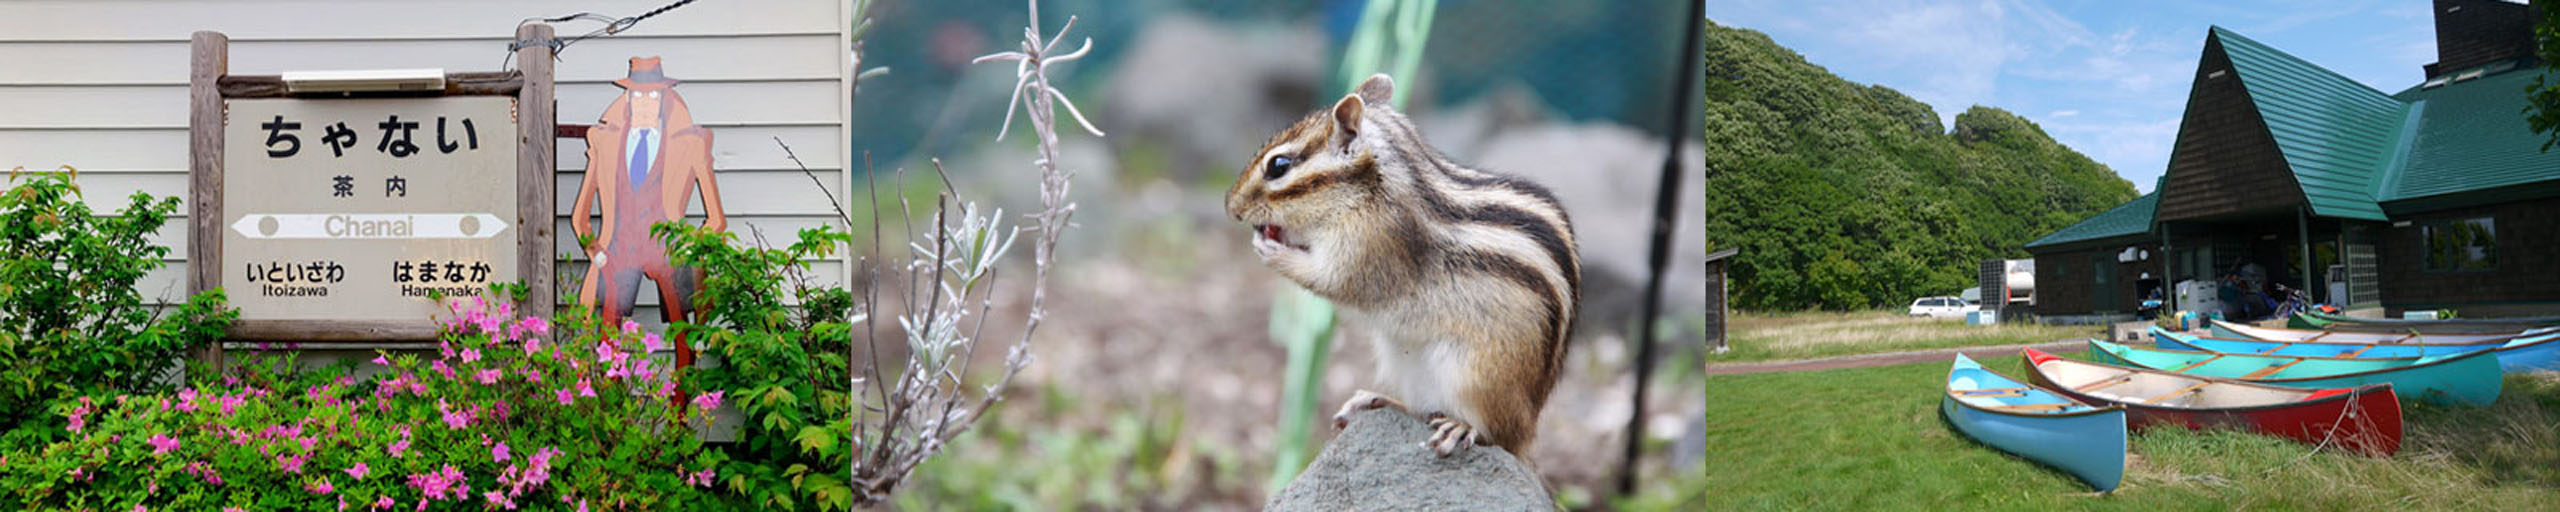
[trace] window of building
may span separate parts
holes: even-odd
[[[2497,244],[2493,218],[2477,217],[2428,222],[2422,228],[2422,236],[2425,245],[2424,270],[2432,272],[2463,272],[2495,270]]]

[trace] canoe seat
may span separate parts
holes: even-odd
[[[2135,372],[2127,372],[2113,376],[2097,381],[2095,381],[2073,388],[2074,391],[2085,393],[2122,383],[2130,382],[2135,374]]]
[[[2199,367],[2223,357],[2223,354],[2217,354],[2207,358],[2196,361],[2188,365],[2170,371],[2181,373]]]
[[[2145,404],[2155,404],[2170,398],[2196,391],[2210,384],[2210,381],[2199,381],[2196,383],[2178,390],[2152,397],[2144,401]]]
[[[2058,410],[2076,406],[2079,404],[2065,403],[2039,403],[2037,404],[2013,404],[1982,406],[1986,409],[2028,411]]]
[[[2271,365],[2241,376],[2238,378],[2245,379],[2254,379],[2264,377],[2281,371],[2306,360],[2303,358],[2297,358],[2290,362],[2278,365]]]
[[[2007,397],[2024,396],[2025,387],[2011,387],[2007,388],[1992,388],[1954,391],[1958,396],[1969,397]]]

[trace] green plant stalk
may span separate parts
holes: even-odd
[[[1291,287],[1274,300],[1271,327],[1273,340],[1288,347],[1290,353],[1279,427],[1280,436],[1270,488],[1273,493],[1286,486],[1313,457],[1308,431],[1320,404],[1321,385],[1337,322],[1334,305],[1301,288]],[[1370,0],[1347,47],[1339,70],[1346,95],[1370,75],[1388,67],[1391,60],[1395,77],[1414,80],[1436,11],[1437,0]],[[1401,110],[1414,87],[1401,87],[1389,103]],[[1396,54],[1390,59],[1387,38],[1393,35]]]
[[[1309,445],[1310,427],[1314,422],[1313,414],[1318,410],[1325,362],[1329,357],[1336,324],[1335,308],[1331,303],[1301,288],[1292,287],[1275,301],[1270,320],[1271,335],[1290,349],[1282,405],[1279,442],[1275,455],[1275,468],[1270,487],[1275,492],[1286,485],[1309,461],[1312,454]]]

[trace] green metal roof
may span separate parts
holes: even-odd
[[[2408,211],[2505,201],[2560,190],[2560,151],[2542,152],[2543,135],[2533,132],[2525,121],[2526,89],[2540,68],[2524,63],[2496,63],[2478,69],[2480,76],[2433,88],[2413,87],[2391,96],[2218,26],[2208,36],[2218,40],[2317,216],[2389,221],[2380,203]],[[2037,248],[2149,233],[2159,194],[2155,191],[2029,243],[2024,247]],[[2454,70],[2447,74],[2458,77],[2475,70]],[[2153,189],[2164,188],[2165,174]]]
[[[2390,168],[2408,106],[2390,96],[2355,81],[2217,26],[2210,29],[2233,63],[2233,72],[2247,91],[2316,215],[2371,220],[2386,220],[2376,198]]]
[[[2026,248],[2034,248],[2052,246],[2124,236],[2149,233],[2157,204],[2158,192],[2140,196],[2123,204],[2026,244]]]
[[[2560,179],[2560,151],[2542,152],[2543,136],[2531,130],[2522,111],[2527,103],[2526,89],[2539,69],[2532,66],[2515,66],[2507,70],[2430,89],[2412,88],[2396,96],[2421,107],[2415,119],[2414,141],[2408,146],[2406,162],[2382,197],[2387,202]]]

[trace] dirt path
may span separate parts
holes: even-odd
[[[2048,352],[2078,352],[2087,349],[2086,340],[2075,339],[2035,344],[1976,346],[1841,356],[1807,359],[1718,364],[1711,364],[1706,367],[1705,375],[1710,376],[1840,369],[1948,360],[1950,355],[1959,352],[1976,359],[2015,356],[2020,348],[2031,348]]]

